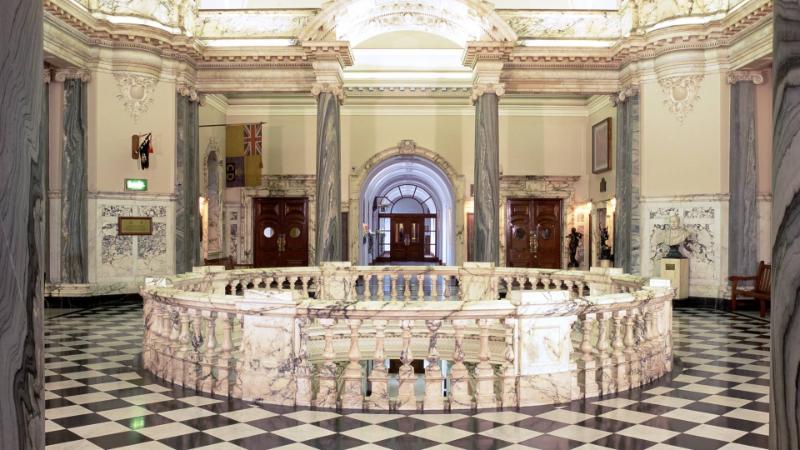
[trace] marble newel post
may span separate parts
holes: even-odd
[[[616,118],[617,122],[616,130],[617,136],[616,161],[616,220],[614,226],[614,247],[613,251],[615,267],[622,268],[625,273],[638,273],[640,269],[640,212],[639,208],[640,196],[640,145],[639,96],[637,87],[628,87],[612,98],[617,110]]]
[[[317,226],[315,255],[317,264],[328,261],[342,261],[341,234],[341,160],[340,137],[340,103],[343,98],[343,92],[340,85],[331,83],[319,83],[314,85],[312,92],[317,98],[317,134],[316,181],[316,220]]]
[[[480,85],[473,88],[472,97],[476,105],[475,119],[474,221],[475,229],[474,254],[475,261],[499,263],[499,154],[498,109],[499,96],[504,93],[503,85]]]
[[[757,252],[758,234],[757,226],[758,216],[756,199],[757,191],[756,142],[756,84],[763,84],[763,75],[758,72],[736,71],[728,74],[728,81],[731,85],[730,118],[730,144],[729,187],[730,191],[729,212],[729,273],[737,275],[755,274],[757,267],[758,250]]]
[[[86,283],[88,279],[88,211],[87,130],[87,82],[91,79],[87,70],[57,70],[55,80],[64,83],[63,148],[61,170],[62,223],[61,234],[61,282],[66,283]]]
[[[176,176],[175,180],[176,208],[176,233],[175,237],[176,253],[176,274],[190,272],[194,266],[200,265],[201,255],[198,176],[199,172],[199,131],[198,100],[197,93],[192,89],[185,86],[180,86],[176,95]]]
[[[4,15],[0,15],[0,58],[3,69],[0,73],[0,167],[3,173],[0,200],[0,266],[4,270],[0,280],[0,401],[0,449],[42,449],[45,445],[43,372],[44,368],[43,345],[43,250],[44,174],[47,169],[44,160],[45,147],[39,145],[40,121],[42,112],[43,8],[41,0],[8,0],[3,2]]]
[[[797,350],[800,345],[800,175],[800,76],[800,11],[796,0],[776,0],[773,16],[773,50],[774,114],[773,153],[772,264],[771,360],[770,395],[770,448],[774,450],[800,449],[800,354]]]

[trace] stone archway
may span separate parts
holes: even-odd
[[[386,149],[374,155],[352,173],[349,182],[349,210],[348,236],[350,261],[354,264],[364,263],[365,256],[362,251],[362,244],[363,232],[361,227],[362,219],[365,215],[366,209],[364,194],[372,176],[383,167],[394,161],[404,159],[416,159],[423,162],[439,171],[449,186],[452,194],[452,209],[450,213],[449,233],[447,237],[452,243],[452,253],[445,255],[442,259],[445,263],[453,265],[461,264],[465,257],[464,226],[464,178],[449,162],[436,152],[416,145],[414,140],[403,140],[397,146]]]
[[[224,192],[224,159],[220,156],[222,152],[216,140],[212,137],[208,142],[203,161],[204,177],[204,188],[206,203],[206,211],[203,220],[203,258],[208,259],[220,258],[223,253],[223,242],[224,216],[223,212]]]

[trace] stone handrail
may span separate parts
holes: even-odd
[[[555,403],[618,392],[650,382],[671,370],[671,289],[658,281],[624,275],[605,269],[590,272],[505,268],[475,263],[460,267],[352,267],[345,263],[313,267],[222,271],[216,267],[200,268],[194,273],[162,279],[151,279],[141,290],[145,303],[144,366],[162,379],[198,390],[273,404],[342,408],[429,410],[522,406]],[[418,399],[413,390],[417,377],[412,366],[415,357],[425,360],[425,395]],[[401,360],[393,394],[386,359]]]

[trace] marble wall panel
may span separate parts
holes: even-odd
[[[772,200],[772,195],[766,194],[757,196],[757,212],[758,216],[757,223],[757,237],[758,241],[757,248],[757,259],[760,261],[771,262],[772,258],[772,252],[770,232],[771,228]]]
[[[223,254],[231,258],[234,264],[243,261],[240,250],[243,246],[241,232],[240,234],[241,226],[240,222],[241,212],[241,206],[237,203],[229,204],[224,205],[224,221],[225,227],[223,231],[224,235],[224,247]]]
[[[669,248],[661,243],[664,230],[668,229],[671,215],[679,215],[682,224],[692,233],[685,255],[690,259],[689,271],[690,295],[697,297],[723,298],[728,290],[727,283],[728,272],[727,265],[727,227],[721,224],[727,224],[727,198],[723,196],[695,196],[693,197],[655,197],[643,199],[642,206],[642,251],[641,264],[643,276],[659,276],[661,258],[668,252]]]
[[[0,199],[0,267],[4,268],[0,281],[0,411],[0,447],[6,449],[42,449],[45,445],[44,415],[43,304],[42,294],[44,259],[44,163],[43,146],[39,145],[40,124],[42,111],[43,9],[41,0],[11,0],[3,2],[4,14],[0,15],[0,58],[3,62],[0,74],[0,165],[2,185]]]

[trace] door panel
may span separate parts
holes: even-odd
[[[561,201],[557,199],[509,199],[507,205],[507,266],[514,267],[561,268]]]
[[[391,234],[391,246],[390,257],[391,261],[422,261],[424,258],[424,242],[423,235],[424,217],[416,215],[394,214],[391,220],[392,227]]]
[[[256,198],[254,202],[254,267],[269,267],[306,266],[308,262],[308,237],[307,198]]]

